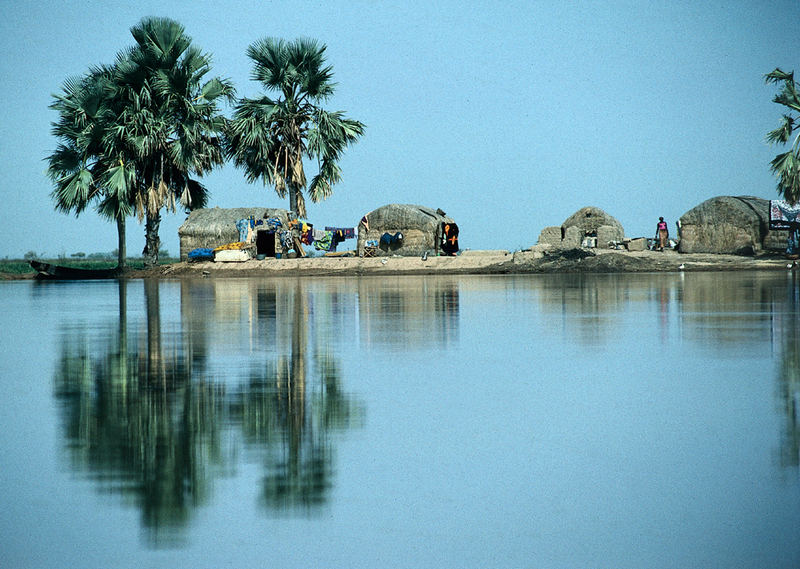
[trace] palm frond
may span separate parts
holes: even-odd
[[[765,83],[770,84],[781,83],[779,82],[786,81],[793,82],[793,72],[788,73],[784,72],[779,68],[777,68],[769,73],[765,74]]]
[[[781,143],[785,144],[789,139],[795,127],[794,122],[794,118],[788,115],[783,115],[782,118],[781,125],[776,129],[767,134],[766,139],[770,144]]]

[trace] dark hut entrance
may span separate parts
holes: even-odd
[[[268,257],[276,257],[276,232],[274,231],[261,230],[257,232],[255,241],[257,254],[262,254]]]

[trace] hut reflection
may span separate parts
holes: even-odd
[[[65,331],[54,382],[63,420],[65,443],[73,468],[95,482],[101,492],[122,495],[139,508],[149,544],[159,547],[179,542],[195,508],[207,502],[214,479],[235,472],[239,444],[262,457],[264,472],[261,504],[270,511],[311,513],[325,501],[333,480],[331,433],[361,424],[364,409],[342,389],[339,366],[325,339],[327,327],[313,324],[332,318],[326,311],[316,316],[312,294],[298,286],[252,282],[242,300],[256,318],[230,318],[231,301],[224,283],[181,283],[181,330],[173,332],[162,322],[159,283],[144,281],[145,322],[128,323],[127,289],[135,285],[119,280],[119,319],[98,328]],[[255,344],[224,340],[233,321],[237,330],[246,330]],[[233,346],[239,367],[231,369],[229,360],[214,353],[214,345]]]
[[[566,275],[548,275],[536,280],[540,305],[545,313],[561,312],[566,333],[580,343],[586,345],[601,345],[615,340],[614,320],[623,311],[622,306],[628,302],[637,289],[630,286],[630,280],[623,283],[622,279],[631,275],[564,274]]]
[[[685,332],[686,339],[738,357],[742,346],[749,346],[770,341],[770,334],[774,312],[774,303],[784,304],[784,275],[780,273],[710,273],[690,273],[681,283],[680,307],[681,327]]]
[[[422,276],[418,277],[404,276],[375,279],[363,278],[358,281],[358,297],[359,331],[361,343],[365,345],[381,345],[397,350],[406,350],[433,346],[444,347],[459,341],[459,280],[450,278]]]

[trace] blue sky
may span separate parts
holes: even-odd
[[[328,106],[368,125],[365,137],[342,160],[343,178],[328,201],[309,205],[309,220],[318,225],[354,226],[365,212],[388,203],[415,203],[443,209],[461,226],[461,247],[516,249],[535,244],[542,227],[559,224],[583,205],[602,207],[622,223],[629,237],[652,236],[658,215],[673,221],[700,202],[717,195],[777,196],[768,161],[780,150],[764,143],[765,133],[777,126],[783,108],[770,101],[776,89],[763,83],[763,75],[776,67],[800,72],[800,1],[664,2],[450,2],[256,2],[248,1],[30,2],[6,1],[0,26],[0,81],[5,97],[0,125],[0,256],[17,257],[28,251],[53,255],[114,250],[116,227],[88,211],[79,217],[54,212],[43,159],[56,147],[49,126],[56,116],[47,107],[67,77],[83,74],[91,65],[112,62],[116,53],[133,42],[128,29],[145,16],[164,16],[179,20],[197,45],[214,56],[213,74],[232,78],[240,96],[254,96],[262,91],[250,78],[251,66],[244,50],[261,37],[313,37],[326,44],[338,87]],[[270,187],[247,183],[241,171],[227,165],[203,178],[211,192],[210,207],[286,207]],[[165,214],[160,237],[170,253],[178,253],[177,229],[186,215]],[[129,254],[138,255],[144,244],[144,228],[133,218],[128,227]]]

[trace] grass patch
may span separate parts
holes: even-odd
[[[105,260],[89,259],[80,260],[72,259],[36,259],[43,262],[62,266],[93,270],[102,269],[110,269],[117,266],[116,260],[112,261]],[[35,273],[34,270],[26,260],[16,259],[10,260],[0,260],[0,273],[13,274],[24,274]],[[130,258],[126,260],[128,268],[137,270],[144,268],[144,260],[140,258]],[[168,265],[180,261],[175,258],[163,258],[159,260],[159,265]]]

